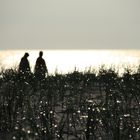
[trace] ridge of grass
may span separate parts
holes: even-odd
[[[25,140],[30,139],[36,140],[57,139],[69,139],[73,137],[76,139],[86,140],[93,139],[100,139],[129,140],[133,139],[137,140],[140,139],[140,72],[139,67],[135,72],[128,67],[124,71],[124,73],[120,76],[116,70],[112,68],[106,69],[105,67],[101,67],[98,72],[90,69],[84,72],[80,72],[76,69],[71,73],[63,74],[55,73],[55,75],[49,75],[41,81],[38,81],[32,72],[28,78],[21,78],[16,69],[8,69],[0,71],[0,132],[6,132],[11,134],[11,139]]]

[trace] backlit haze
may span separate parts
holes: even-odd
[[[140,51],[136,50],[68,50],[43,50],[44,54],[43,57],[45,60],[50,74],[54,74],[56,70],[56,67],[59,73],[67,73],[73,71],[76,66],[77,70],[84,71],[89,69],[89,67],[93,68],[96,70],[104,63],[106,67],[115,66],[117,70],[118,68],[120,73],[123,72],[123,68],[129,66],[134,69],[138,66],[140,58]],[[36,59],[37,59],[40,50],[25,50],[27,51],[22,50],[16,51],[0,51],[0,67],[3,68],[17,68],[19,64],[21,57],[23,57],[24,53],[27,52],[31,55],[28,58],[32,71],[33,71]]]
[[[0,0],[0,49],[4,50],[15,49],[52,49],[140,49],[140,0]]]
[[[21,58],[25,52],[29,52],[30,56],[28,58],[33,71],[36,59],[40,50],[44,50],[44,58],[48,67],[49,73],[54,73],[57,67],[59,73],[65,73],[73,71],[75,67],[83,71],[91,67],[96,69],[104,63],[107,67],[113,65],[122,72],[123,67],[130,65],[133,69],[139,63],[140,53],[140,0],[40,0],[0,0],[0,66],[6,68],[17,67]]]

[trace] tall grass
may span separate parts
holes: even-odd
[[[67,140],[71,139],[82,140],[140,140],[140,71],[139,69],[135,72],[127,68],[121,77],[113,68],[107,69],[101,67],[97,73],[94,71],[80,72],[76,70],[74,72],[66,74],[61,74],[49,75],[40,82],[34,77],[34,73],[29,75],[28,79],[21,79],[17,71],[12,69],[4,70],[0,71],[0,132],[3,133],[7,132],[10,135],[10,139],[25,140],[51,140],[55,139],[62,140]]]

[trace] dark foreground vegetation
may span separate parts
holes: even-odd
[[[60,74],[50,75],[41,81],[40,82],[36,80],[33,74],[31,74],[28,80],[20,79],[17,71],[12,69],[1,71],[0,76],[0,138],[3,140],[52,140],[140,140],[140,72],[139,70],[133,73],[130,69],[126,69],[123,75],[119,76],[113,69],[107,69],[101,68],[97,74],[91,71],[88,71],[84,73],[76,71],[64,75]]]

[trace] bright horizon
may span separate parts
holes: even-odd
[[[44,53],[43,58],[45,59],[48,70],[50,74],[54,74],[57,67],[58,72],[61,73],[66,73],[71,72],[76,68],[81,71],[88,70],[90,67],[96,70],[98,70],[100,66],[104,64],[106,67],[115,66],[116,69],[119,69],[120,73],[122,72],[123,68],[129,66],[133,68],[134,68],[140,64],[140,51],[136,50],[43,50]],[[28,58],[31,68],[31,69],[33,73],[34,66],[40,50],[11,50],[7,51],[0,51],[0,57],[1,55],[0,61],[1,67],[7,68],[11,68],[18,67],[20,60],[23,56],[25,52],[27,52],[31,55]]]

